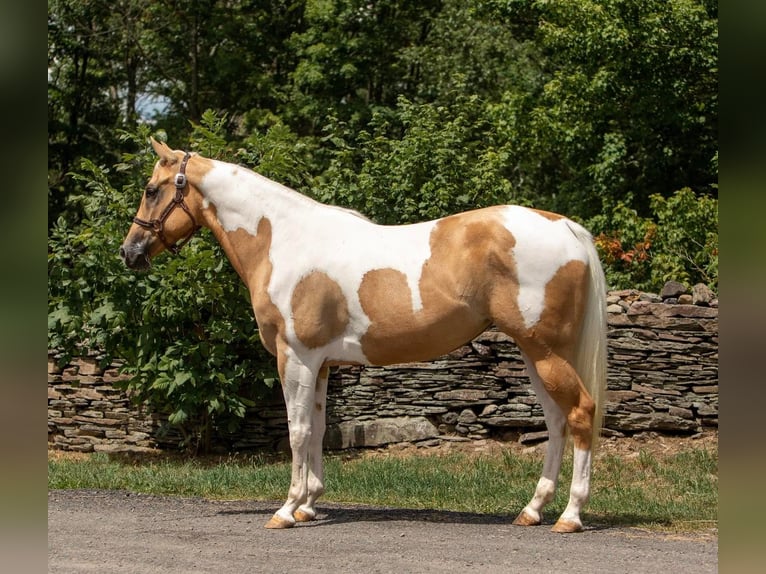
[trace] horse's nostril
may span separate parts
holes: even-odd
[[[122,245],[119,249],[119,254],[120,258],[124,260],[126,258],[126,254],[125,250],[123,246]]]

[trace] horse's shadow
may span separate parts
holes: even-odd
[[[514,515],[506,514],[486,514],[445,510],[344,506],[321,507],[316,520],[306,523],[299,523],[297,527],[316,527],[365,522],[398,522],[464,524],[513,526]],[[616,526],[627,526],[642,522],[641,517],[631,516],[620,516],[615,518],[615,524],[588,523],[585,528],[590,531],[610,529]],[[261,508],[255,509],[230,509],[218,511],[218,515],[263,515],[266,521],[272,513]],[[555,516],[543,520],[542,528],[550,528],[555,522]]]

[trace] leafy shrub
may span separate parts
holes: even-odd
[[[716,290],[718,286],[718,200],[707,196],[698,196],[688,188],[683,188],[668,198],[655,194],[650,197],[651,217],[642,217],[625,203],[619,202],[605,213],[592,218],[588,223],[594,234],[605,269],[609,285],[615,288],[634,288],[657,292],[667,280],[676,280],[690,285],[701,282]]]
[[[62,352],[62,361],[87,353],[98,353],[104,365],[116,359],[124,361],[123,371],[131,375],[127,387],[138,401],[146,401],[155,412],[166,413],[169,423],[181,429],[187,448],[205,448],[213,432],[232,430],[242,420],[246,408],[264,387],[256,382],[271,384],[275,377],[275,364],[262,348],[246,289],[209,232],[203,231],[182,249],[180,256],[160,255],[147,273],[135,273],[126,269],[118,257],[118,249],[136,211],[141,193],[157,158],[147,144],[149,131],[145,128],[132,135],[124,134],[141,152],[126,155],[115,171],[130,172],[129,184],[119,191],[109,184],[113,171],[83,159],[79,173],[72,175],[84,183],[87,193],[71,199],[82,204],[84,219],[76,225],[60,217],[50,233],[48,267],[49,311],[48,321],[49,347]],[[198,144],[219,156],[230,153],[211,116],[193,134]]]
[[[343,122],[333,121],[327,127],[327,139],[336,146],[330,164],[314,193],[324,202],[342,205],[358,210],[377,222],[385,224],[401,224],[427,220],[474,208],[502,203],[524,202],[524,198],[517,194],[505,172],[508,163],[507,148],[495,141],[495,127],[488,122],[484,103],[476,96],[466,96],[456,93],[452,103],[443,105],[419,104],[400,98],[396,110],[377,110],[373,117],[369,129],[353,132]]]

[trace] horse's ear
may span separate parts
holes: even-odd
[[[178,161],[177,157],[169,147],[163,142],[159,142],[152,137],[150,137],[151,143],[153,148],[157,154],[161,158],[163,165],[172,165]]]

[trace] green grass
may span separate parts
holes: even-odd
[[[514,516],[530,498],[542,468],[542,455],[505,452],[497,455],[474,455],[455,453],[440,456],[431,454],[411,456],[370,456],[326,455],[326,493],[322,500],[417,509],[445,510]],[[717,451],[696,447],[674,455],[659,456],[643,451],[631,459],[609,454],[597,459],[594,465],[591,498],[583,519],[590,525],[627,526],[684,532],[709,530],[717,527],[718,501]],[[240,456],[224,458],[187,458],[165,455],[126,458],[101,454],[74,457],[51,454],[48,458],[48,489],[119,489],[145,493],[225,499],[281,500],[286,494],[290,472],[289,461],[259,456]],[[572,458],[565,458],[558,494],[545,511],[547,519],[553,521],[566,505]]]
[[[594,489],[588,509],[600,521],[617,524],[656,528],[661,527],[682,531],[688,531],[717,528],[718,518],[718,452],[704,449],[694,449],[669,456],[660,458],[645,452],[639,452],[639,458],[629,461],[613,456],[608,456],[598,461],[594,471]]]

